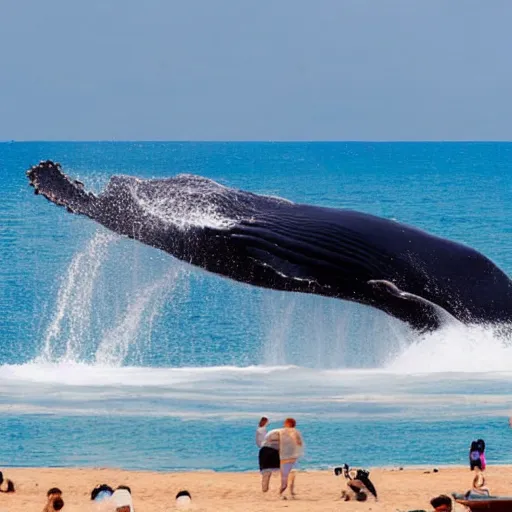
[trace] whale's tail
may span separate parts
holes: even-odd
[[[72,213],[77,213],[87,215],[91,215],[92,211],[97,199],[95,195],[84,190],[83,183],[77,180],[72,180],[66,175],[62,173],[60,164],[49,160],[42,161],[27,171],[27,175],[34,190],[35,194],[41,194],[50,201],[60,206],[64,206]]]

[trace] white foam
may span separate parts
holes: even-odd
[[[432,333],[419,337],[403,350],[386,368],[392,371],[405,374],[410,373],[463,372],[475,373],[486,372],[512,372],[512,340],[499,333],[499,328],[479,325],[447,325],[446,327]]]
[[[71,415],[100,415],[173,417],[185,420],[201,418],[234,421],[250,418],[254,420],[266,412],[274,418],[292,414],[302,418],[335,417],[353,418],[367,416],[430,418],[432,414],[457,415],[508,415],[512,404],[512,396],[506,392],[512,383],[512,372],[411,374],[388,370],[320,370],[289,366],[156,368],[99,366],[63,362],[56,364],[29,363],[24,365],[0,367],[0,413]]]

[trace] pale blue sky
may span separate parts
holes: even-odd
[[[0,139],[79,140],[117,139],[166,140],[512,140],[512,1],[508,0],[402,0],[137,0],[0,0]]]

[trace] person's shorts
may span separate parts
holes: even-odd
[[[259,452],[259,467],[261,472],[268,471],[275,471],[280,469],[280,464],[279,451],[273,448],[267,447],[262,447]]]
[[[477,467],[482,470],[482,463],[480,459],[476,459],[478,460],[470,460],[470,469],[473,470],[474,470],[475,467]]]
[[[296,462],[290,462],[286,463],[281,464],[281,476],[283,481],[287,481],[286,480],[291,471],[295,469]]]

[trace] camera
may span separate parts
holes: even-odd
[[[346,464],[344,464],[343,467],[336,467],[334,468],[334,472],[335,476],[339,476],[343,474],[345,471],[346,475],[344,476],[348,478],[348,474],[349,466]]]

